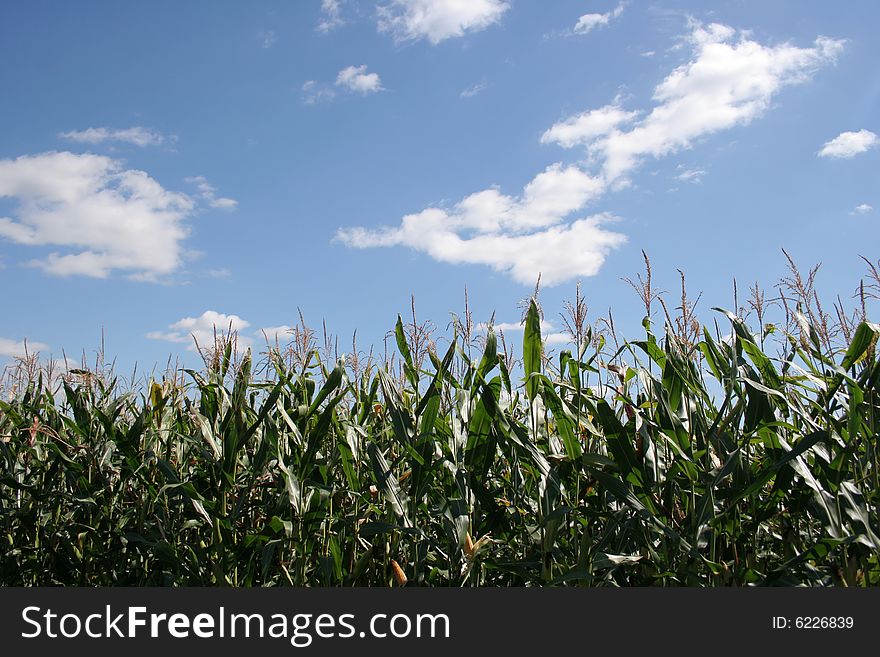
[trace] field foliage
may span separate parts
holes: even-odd
[[[425,324],[398,318],[391,340],[394,357],[330,356],[302,323],[291,345],[237,356],[234,336],[219,334],[199,370],[174,371],[133,390],[102,369],[71,369],[58,379],[37,368],[7,387],[0,405],[0,577],[2,585],[469,586],[579,585],[583,586],[874,585],[880,583],[878,432],[880,425],[880,373],[876,345],[879,328],[862,312],[833,324],[809,296],[812,277],[789,278],[782,321],[770,325],[757,287],[746,312],[714,310],[710,327],[697,324],[685,292],[674,316],[658,311],[649,275],[635,284],[647,308],[639,339],[619,340],[608,317],[602,330],[585,323],[586,308],[579,294],[566,310],[573,346],[551,353],[541,337],[541,309],[535,296],[524,307],[522,343],[514,355],[490,325],[481,333],[465,312],[444,340],[433,340]]]

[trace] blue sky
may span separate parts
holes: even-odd
[[[164,363],[170,353],[193,365],[192,338],[232,321],[245,344],[264,345],[259,331],[294,325],[300,308],[309,323],[326,324],[346,351],[356,328],[360,345],[378,344],[415,295],[419,316],[445,330],[451,312],[461,313],[466,286],[475,321],[518,322],[517,302],[529,294],[540,271],[548,334],[562,330],[558,314],[580,280],[593,320],[613,307],[618,324],[633,334],[644,312],[622,278],[641,271],[643,248],[652,259],[655,278],[675,306],[678,271],[685,271],[702,320],[711,322],[713,305],[732,306],[732,282],[773,284],[785,271],[783,247],[804,267],[822,261],[819,290],[848,298],[865,269],[859,253],[877,261],[880,68],[880,4],[867,1],[835,5],[824,2],[657,2],[484,0],[72,3],[36,1],[0,6],[0,275],[6,299],[0,325],[0,362],[21,352],[24,339],[47,356],[94,354],[104,333],[106,352],[124,368]]]

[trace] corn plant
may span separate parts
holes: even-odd
[[[876,348],[879,325],[853,321],[844,344],[834,345],[820,319],[792,308],[775,355],[766,350],[764,317],[755,336],[739,313],[717,310],[717,330],[694,331],[693,308],[682,291],[684,323],[668,319],[663,336],[656,334],[649,295],[641,339],[607,344],[606,336],[582,324],[587,308],[577,293],[573,351],[550,354],[543,343],[537,299],[528,301],[518,365],[490,325],[478,350],[472,350],[471,321],[455,323],[446,347],[421,339],[398,317],[394,332],[395,358],[352,368],[350,359],[321,357],[311,341],[303,341],[295,359],[270,349],[264,368],[256,368],[250,351],[237,360],[234,340],[221,341],[201,370],[184,370],[126,392],[112,373],[71,370],[57,382],[34,370],[0,405],[0,583],[7,585],[449,586],[604,585],[612,586],[877,585],[880,581],[878,425],[880,372]]]

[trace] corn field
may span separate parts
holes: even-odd
[[[650,269],[636,285],[647,308],[640,339],[626,340],[584,324],[585,305],[579,295],[568,307],[573,348],[551,354],[541,335],[541,309],[535,297],[526,303],[521,348],[514,355],[490,324],[478,337],[469,316],[454,323],[447,340],[434,342],[419,322],[398,320],[391,336],[395,354],[387,360],[321,353],[311,333],[299,333],[299,350],[270,349],[262,359],[236,350],[233,336],[221,335],[199,370],[179,370],[130,390],[106,372],[75,368],[54,379],[35,370],[5,391],[0,408],[0,585],[147,586],[736,586],[755,585],[868,586],[880,584],[880,456],[880,368],[875,347],[880,327],[865,318],[863,283],[861,315],[829,329],[828,316],[808,298],[813,276],[788,280],[805,294],[782,298],[787,322],[766,323],[757,286],[749,313],[715,310],[712,327],[697,324],[682,285],[682,304],[675,318],[665,312],[663,333],[654,328]]]

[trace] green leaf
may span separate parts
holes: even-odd
[[[552,413],[569,459],[574,460],[579,459],[583,451],[577,433],[575,422],[565,404],[557,394],[551,382],[545,377],[541,377],[542,389],[542,396],[548,408]]]
[[[397,320],[395,327],[395,337],[398,348],[404,360],[404,371],[413,388],[418,389],[418,374],[415,369],[411,351],[407,342],[404,328],[401,316],[399,314]]]
[[[841,367],[845,370],[849,369],[864,358],[871,346],[877,341],[878,335],[880,335],[880,325],[867,322],[862,322],[858,326],[841,364]]]
[[[483,381],[491,370],[495,367],[498,362],[497,341],[493,327],[490,326],[487,332],[484,353],[477,370],[479,376]]]
[[[407,527],[412,526],[408,513],[409,502],[406,495],[401,488],[400,484],[384,456],[375,443],[370,442],[367,447],[368,454],[370,458],[377,486],[385,495],[399,521]]]
[[[530,401],[534,401],[540,387],[540,383],[536,375],[540,374],[542,367],[542,353],[543,347],[540,324],[540,315],[536,301],[532,298],[528,308],[524,330],[523,343],[523,362],[527,395]]]
[[[723,313],[730,319],[739,343],[744,351],[752,361],[760,373],[765,384],[776,391],[782,388],[782,382],[769,357],[761,351],[745,324],[732,312],[719,308],[712,309]]]

